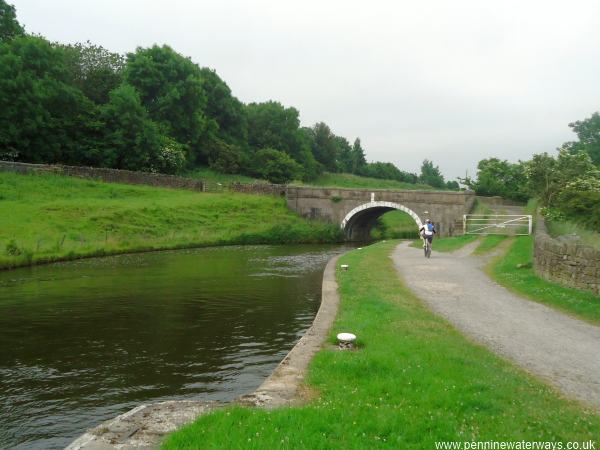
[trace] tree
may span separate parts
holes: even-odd
[[[561,189],[556,202],[558,209],[567,216],[589,227],[596,232],[600,232],[600,174],[596,171],[583,176],[569,182]]]
[[[336,163],[338,150],[338,146],[336,141],[336,137],[331,131],[329,127],[323,122],[319,122],[312,127],[309,132],[312,136],[312,153],[317,162],[318,162],[328,171],[335,172],[337,168]]]
[[[309,179],[317,175],[317,165],[310,148],[310,137],[305,135],[299,126],[299,112],[293,107],[286,108],[278,102],[270,101],[262,103],[251,103],[246,106],[248,125],[248,143],[253,151],[265,148],[277,149],[287,154],[295,161],[303,166],[302,178]]]
[[[554,206],[558,195],[567,183],[582,177],[591,176],[597,176],[597,170],[588,154],[582,151],[573,153],[564,148],[558,151],[559,153],[556,159],[546,153],[534,155],[532,159],[524,165],[525,172],[531,193],[539,198],[544,206]]]
[[[14,6],[10,5],[3,0],[0,0],[0,43],[13,39],[15,37],[24,35],[24,29],[19,23],[16,18],[16,11]]]
[[[600,113],[594,112],[591,117],[583,120],[568,124],[577,135],[579,139],[579,143],[569,143],[565,144],[566,148],[572,152],[570,153],[576,152],[581,149],[587,153],[595,165],[600,165]]]
[[[223,140],[219,139],[216,139],[211,142],[211,146],[209,152],[209,164],[211,168],[219,172],[226,173],[250,173],[246,163],[247,157],[239,149],[235,144],[229,144]]]
[[[246,112],[243,105],[237,98],[233,96],[230,89],[226,83],[219,77],[215,71],[207,68],[201,69],[203,91],[206,98],[205,114],[209,120],[214,120],[218,126],[219,136],[227,142],[246,143],[248,136]]]
[[[207,102],[204,89],[201,69],[189,59],[182,56],[166,45],[161,47],[155,45],[150,48],[138,48],[135,53],[128,53],[124,79],[139,92],[142,105],[147,109],[150,118],[162,126],[168,135],[188,148],[191,160],[195,163],[208,163],[208,156],[203,147],[203,139],[208,131],[207,121],[204,110]]]
[[[415,174],[411,174],[400,170],[393,163],[376,162],[372,163],[368,163],[363,166],[358,173],[363,176],[381,179],[395,180],[403,182],[416,183],[418,178]]]
[[[88,41],[85,43],[78,43],[74,45],[68,45],[63,47],[70,56],[70,63],[74,84],[91,100],[97,104],[106,104],[109,100],[109,93],[119,85],[123,80],[123,72],[125,65],[125,60],[123,56],[117,53],[111,52],[100,46],[95,45]]]
[[[89,153],[95,152],[97,142],[95,138],[101,126],[98,122],[97,109],[73,84],[72,74],[68,65],[68,56],[63,49],[54,47],[42,37],[22,36],[0,44],[0,148],[17,160],[35,163],[54,163],[77,164],[87,160]]]
[[[301,166],[288,155],[285,153],[271,148],[268,148],[257,151],[254,160],[255,174],[272,182],[278,184],[284,184],[294,179],[301,172]]]
[[[490,158],[479,161],[478,166],[477,181],[472,184],[473,189],[480,195],[487,196],[499,196],[509,199],[522,201],[529,198],[524,163],[513,164],[506,160],[502,161],[497,158]]]
[[[457,181],[454,180],[450,181],[450,180],[446,182],[446,188],[452,190],[459,190],[460,188],[460,187]]]
[[[337,156],[336,167],[336,171],[346,173],[352,173],[353,161],[352,147],[351,146],[347,139],[341,136],[335,136],[335,144],[337,148],[336,152]]]
[[[161,148],[164,141],[158,130],[157,125],[150,120],[137,92],[133,87],[127,84],[123,84],[110,93],[110,101],[103,107],[103,117],[105,124],[105,143],[106,147],[105,162],[108,166],[120,169],[152,171],[161,153]]]
[[[351,173],[356,174],[360,172],[362,168],[363,168],[367,165],[364,148],[362,148],[360,138],[357,137],[354,142],[352,148],[352,158]]]
[[[445,183],[444,178],[441,173],[438,166],[434,166],[432,162],[427,159],[425,159],[422,164],[421,169],[421,173],[419,177],[419,182],[438,188],[445,188]]]

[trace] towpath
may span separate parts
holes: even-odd
[[[401,243],[394,252],[393,260],[400,275],[415,294],[420,298],[435,312],[446,318],[458,329],[495,352],[513,361],[531,373],[547,381],[566,396],[580,400],[600,412],[600,328],[514,294],[492,281],[483,271],[484,259],[470,255],[476,244],[471,244],[454,253],[442,253],[434,251],[430,259],[424,259],[422,250],[409,247],[407,243]]]

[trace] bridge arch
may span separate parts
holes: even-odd
[[[346,239],[357,241],[365,241],[369,239],[371,229],[377,219],[382,215],[392,210],[400,210],[410,215],[420,229],[422,222],[418,215],[412,210],[403,205],[394,202],[378,201],[373,201],[358,206],[351,210],[344,218],[341,223],[341,229],[345,232]]]

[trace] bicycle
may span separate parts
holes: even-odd
[[[430,258],[431,254],[431,243],[428,239],[424,237],[423,240],[424,240],[424,244],[423,248],[424,250],[424,254],[425,258]]]

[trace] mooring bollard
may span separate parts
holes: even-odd
[[[342,350],[353,349],[354,345],[354,343],[356,340],[356,335],[355,335],[351,333],[344,332],[342,333],[337,334],[338,343],[338,347]]]
[[[342,264],[341,266],[342,270],[343,270],[347,271],[348,269],[348,265],[346,264]]]

